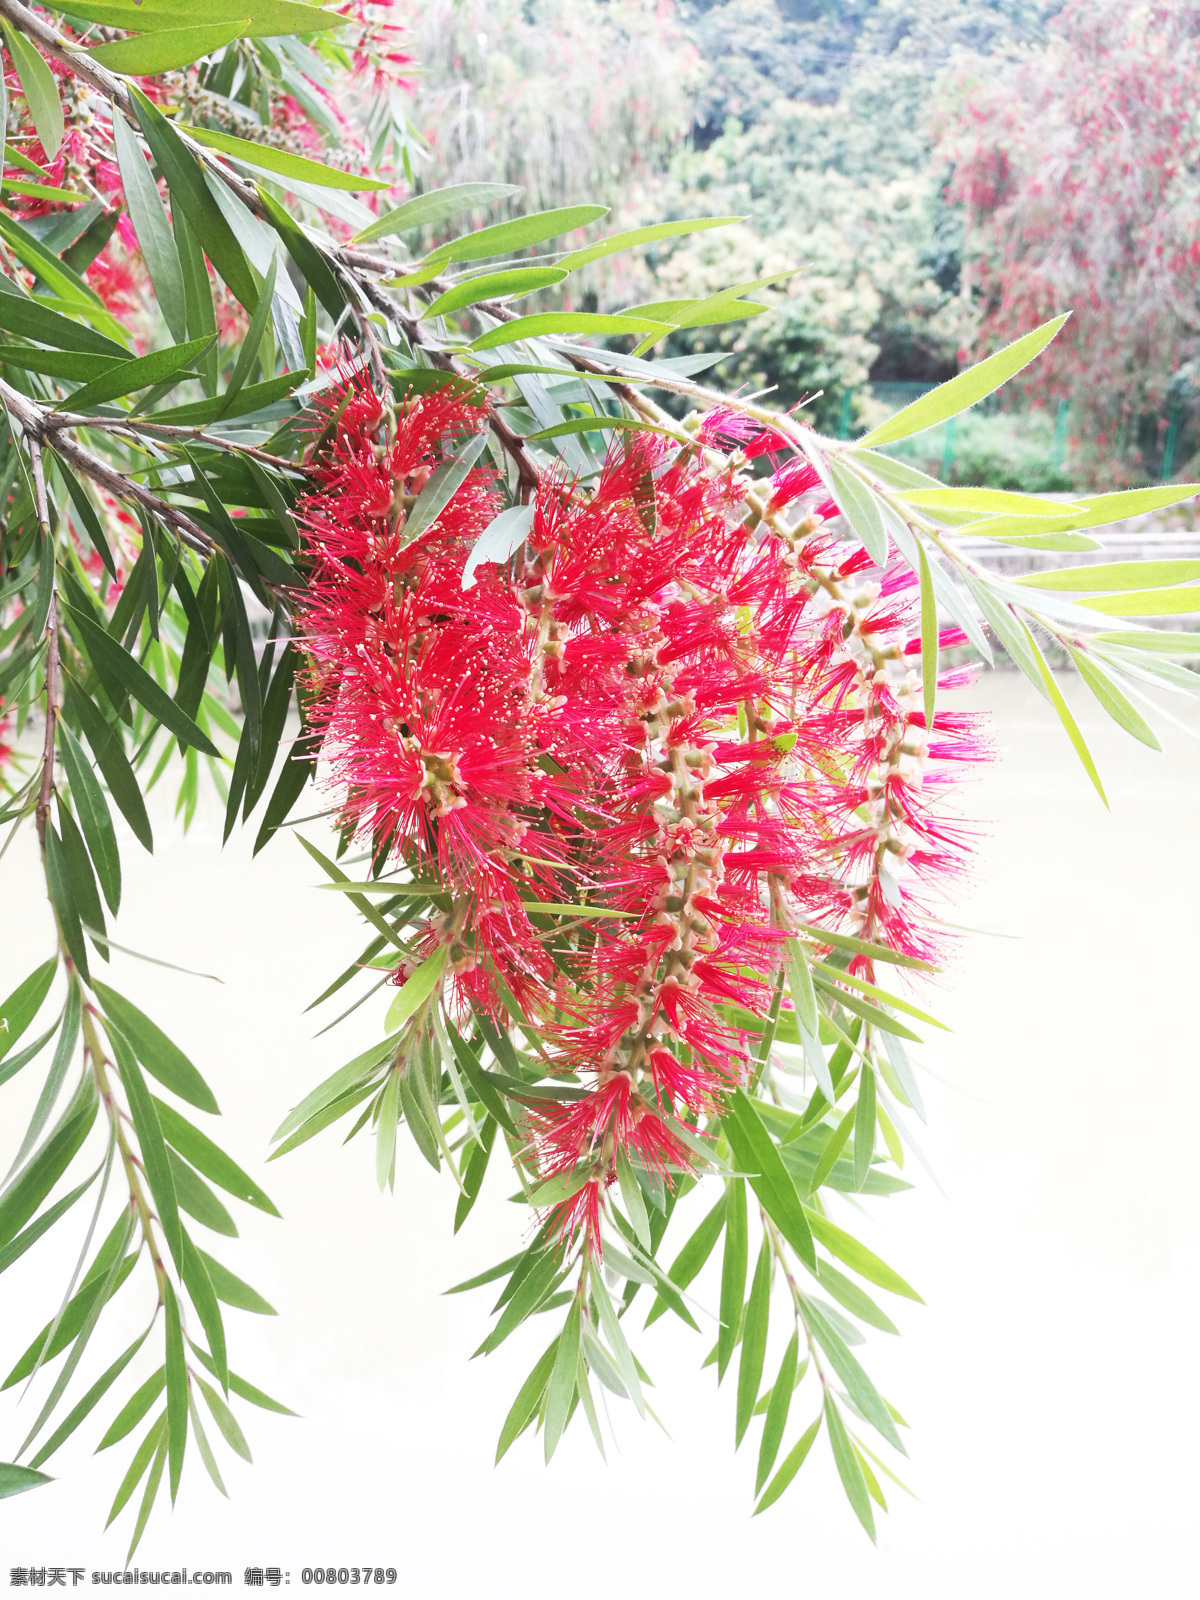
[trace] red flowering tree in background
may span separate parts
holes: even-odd
[[[1047,43],[979,78],[964,78],[941,132],[940,152],[953,166],[948,195],[965,207],[963,290],[982,348],[1010,340],[1069,303],[1076,315],[1032,379],[1044,396],[1071,400],[1077,409],[1075,426],[1097,478],[1120,456],[1141,471],[1137,425],[1143,414],[1161,414],[1170,398],[1191,403],[1200,349],[1200,141],[1195,106],[1200,75],[1200,7],[1185,1],[1167,5],[1119,0],[1071,0],[1047,26]]]
[[[887,445],[957,414],[1027,366],[1062,326],[1053,319],[853,443],[822,438],[806,421],[695,381],[720,356],[654,357],[672,332],[751,315],[753,284],[609,316],[553,309],[561,284],[599,259],[729,220],[677,221],[605,237],[602,206],[569,206],[482,225],[511,186],[476,183],[413,191],[402,45],[381,14],[266,0],[247,23],[232,0],[79,0],[66,15],[0,0],[8,97],[0,262],[2,540],[0,648],[5,835],[40,857],[57,937],[0,1006],[0,1080],[43,1072],[35,1108],[0,1192],[0,1273],[58,1223],[83,1235],[76,1272],[3,1381],[42,1385],[39,1411],[0,1469],[0,1495],[45,1485],[44,1466],[101,1413],[101,1449],[137,1434],[109,1519],[133,1501],[132,1553],[165,1481],[173,1499],[194,1458],[222,1485],[209,1433],[249,1453],[229,1400],[285,1409],[232,1370],[222,1307],[270,1308],[213,1253],[237,1226],[218,1192],[273,1212],[264,1188],[212,1136],[217,1099],[186,1054],[101,976],[122,894],[117,820],[151,849],[144,789],[172,770],[186,821],[209,780],[226,803],[226,833],[255,814],[262,849],[314,781],[336,818],[334,840],[305,847],[370,926],[370,941],[319,999],[365,978],[393,989],[379,1042],[301,1098],[276,1132],[277,1156],[342,1121],[372,1133],[381,1188],[408,1147],[454,1177],[459,1228],[478,1201],[489,1164],[510,1163],[530,1208],[525,1249],[460,1289],[502,1282],[487,1351],[545,1311],[555,1331],[512,1406],[497,1453],[536,1426],[548,1457],[578,1411],[601,1442],[597,1385],[647,1410],[631,1327],[669,1312],[699,1329],[688,1287],[720,1249],[717,1381],[736,1365],[736,1443],[761,1415],[754,1488],[762,1511],[788,1487],[822,1430],[853,1511],[873,1534],[881,1441],[902,1454],[901,1419],[852,1352],[865,1326],[895,1331],[875,1294],[916,1292],[842,1225],[840,1194],[895,1195],[922,1095],[907,1048],[933,1020],[897,984],[931,970],[942,949],[933,909],[971,842],[947,801],[956,771],[987,754],[986,734],[938,700],[973,670],[940,660],[947,647],[991,659],[990,631],[1055,708],[1099,789],[1100,780],[1043,650],[1053,644],[1118,723],[1156,743],[1121,684],[1184,683],[1196,636],[1121,621],[1195,611],[1192,563],[1066,565],[1003,582],[963,550],[958,533],[1067,555],[1100,548],[1089,529],[1184,498],[1194,486],[1061,501],[944,486],[888,456]],[[144,1331],[121,1350],[103,1313],[116,1296],[144,1310]],[[713,1202],[686,1240],[677,1238],[679,1201],[702,1185]]]

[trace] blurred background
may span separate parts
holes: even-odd
[[[612,206],[619,226],[697,216],[745,216],[740,225],[623,255],[585,279],[587,309],[608,309],[666,295],[693,297],[790,269],[804,269],[765,296],[774,311],[737,325],[675,334],[669,353],[722,348],[731,355],[716,371],[723,383],[767,388],[787,407],[821,390],[809,410],[821,430],[848,437],[993,348],[1069,307],[1075,316],[1024,386],[1017,380],[989,407],[907,443],[913,463],[954,480],[1043,493],[1197,476],[1200,331],[1200,123],[1200,7],[1188,0],[605,0],[395,0],[392,14],[407,21],[416,71],[408,115],[418,182],[489,180],[525,185],[520,208],[577,203],[583,196]]]

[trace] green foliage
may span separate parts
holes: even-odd
[[[581,170],[611,199],[641,90],[660,95],[667,143],[681,116],[687,75],[661,69],[681,46],[637,5],[563,8],[563,30],[593,54],[578,69],[606,103],[573,108],[607,144],[533,175],[523,206],[473,229],[469,217],[514,196],[504,177],[539,115],[549,7],[502,5],[485,74],[489,115],[509,117],[478,177],[468,161],[376,218],[352,194],[376,182],[265,138],[281,95],[305,107],[317,140],[340,136],[310,84],[348,67],[341,21],[273,0],[248,25],[224,0],[184,27],[174,0],[146,0],[136,11],[97,3],[80,14],[137,36],[101,45],[89,70],[208,54],[163,103],[104,78],[120,170],[149,281],[138,340],[90,285],[85,209],[4,216],[0,570],[0,691],[20,749],[0,774],[0,820],[42,866],[56,925],[32,972],[6,975],[0,1017],[0,1084],[33,1067],[42,1087],[0,1195],[0,1273],[22,1257],[86,1196],[94,1207],[84,1249],[62,1292],[36,1312],[5,1386],[30,1378],[50,1386],[33,1429],[0,1474],[0,1495],[44,1483],[39,1467],[95,1413],[100,1450],[137,1436],[109,1520],[133,1501],[132,1555],[163,1486],[179,1493],[190,1441],[223,1491],[214,1442],[251,1457],[229,1397],[281,1414],[287,1410],[231,1369],[223,1305],[269,1315],[270,1305],[194,1238],[194,1221],[230,1238],[237,1222],[213,1189],[274,1215],[270,1199],[213,1128],[217,1099],[192,1058],[98,970],[114,949],[122,880],[117,812],[151,849],[145,794],[170,771],[186,823],[204,781],[224,800],[227,836],[263,804],[257,846],[285,827],[316,772],[319,737],[292,608],[309,575],[299,530],[311,452],[350,400],[333,358],[374,392],[389,427],[413,394],[448,386],[487,400],[486,417],[403,504],[405,542],[426,535],[477,465],[491,463],[508,502],[476,545],[475,566],[518,549],[536,481],[594,482],[608,435],[646,430],[671,454],[694,450],[698,417],[728,403],[697,379],[696,349],[727,348],[730,381],[779,381],[778,403],[864,376],[880,327],[947,308],[930,256],[936,191],[904,174],[940,7],[919,7],[921,27],[901,37],[899,3],[818,11],[812,36],[847,48],[825,91],[837,104],[769,99],[682,155],[669,181],[720,205],[713,219],[676,218],[590,237],[608,208],[557,192]],[[929,965],[841,931],[776,923],[788,953],[765,1015],[724,1008],[752,1052],[752,1073],[696,1112],[662,1106],[696,1171],[664,1170],[632,1146],[608,1153],[601,1256],[556,1235],[552,1212],[593,1182],[592,1154],[548,1178],[537,1161],[537,1113],[585,1092],[547,1057],[541,1033],[508,990],[488,1015],[462,990],[451,943],[424,954],[411,924],[454,912],[449,889],[379,836],[357,860],[346,828],[332,857],[301,838],[327,885],[369,923],[369,943],[313,1005],[365,978],[364,1002],[404,962],[406,978],[380,1020],[387,1035],[306,1095],[276,1130],[277,1157],[338,1123],[372,1131],[381,1188],[416,1151],[458,1187],[456,1226],[467,1222],[489,1167],[507,1159],[532,1217],[522,1252],[458,1288],[501,1284],[480,1353],[495,1350],[540,1315],[558,1326],[503,1423],[497,1459],[531,1426],[549,1458],[579,1411],[602,1440],[592,1382],[649,1414],[630,1313],[643,1287],[647,1325],[668,1312],[695,1332],[715,1299],[717,1381],[735,1367],[734,1438],[755,1440],[757,1510],[771,1506],[797,1475],[823,1425],[849,1505],[870,1534],[881,1493],[850,1416],[902,1453],[899,1419],[852,1348],[895,1326],[863,1285],[915,1301],[917,1290],[832,1216],[842,1197],[889,1204],[906,1189],[901,1110],[924,1111],[902,1044],[936,1019],[890,990],[873,964]],[[1135,737],[1150,731],[1120,685],[1172,679],[1190,637],[1108,628],[1108,617],[1187,614],[1200,602],[1189,568],[1101,575],[1090,594],[995,579],[962,551],[957,537],[1069,539],[1133,507],[965,491],[741,396],[731,406],[817,474],[870,562],[907,561],[922,584],[926,714],[936,709],[939,606],[988,647],[973,606],[1056,710],[1098,786],[1099,776],[1041,647],[1047,637],[1071,652],[1091,693]],[[539,899],[532,875],[520,894],[552,966],[605,925],[585,876],[561,902]],[[42,23],[13,0],[5,27],[33,132],[53,144]],[[958,415],[1032,355],[1035,341],[938,389],[875,442]],[[368,162],[382,172],[420,148],[389,87],[365,113]],[[118,1295],[147,1331],[74,1396],[92,1332]],[[630,72],[597,87],[594,53],[617,43]],[[656,525],[649,473],[629,491],[630,515]],[[612,275],[640,257],[658,272],[653,291]],[[744,12],[742,4],[705,8],[710,40]],[[742,453],[712,448],[716,471],[743,473]],[[553,310],[511,306],[536,290],[557,296]],[[449,50],[467,22],[464,7],[437,45]],[[761,80],[796,70],[768,51]],[[804,419],[828,421],[833,394]]]

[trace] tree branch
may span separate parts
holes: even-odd
[[[57,717],[62,704],[62,690],[58,644],[58,624],[54,569],[52,564],[50,575],[51,593],[49,598],[45,628],[47,647],[45,678],[46,700],[42,766],[36,809],[36,827],[39,843],[44,854],[50,800],[54,787],[54,764]],[[51,538],[41,440],[31,432],[27,436],[34,487],[35,510],[43,541]]]

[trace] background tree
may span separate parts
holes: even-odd
[[[1046,395],[1070,400],[1093,468],[1105,473],[1115,453],[1135,475],[1160,457],[1162,442],[1155,424],[1171,400],[1194,406],[1200,276],[1197,91],[1200,80],[1200,10],[1194,5],[1131,4],[1129,0],[1078,0],[1063,7],[1047,26],[1045,43],[981,74],[960,63],[952,107],[945,116],[938,151],[954,170],[947,196],[962,204],[965,234],[962,292],[976,349],[1039,323],[1049,306],[1070,302],[1078,316],[1038,380]],[[1140,419],[1153,417],[1148,436]]]

